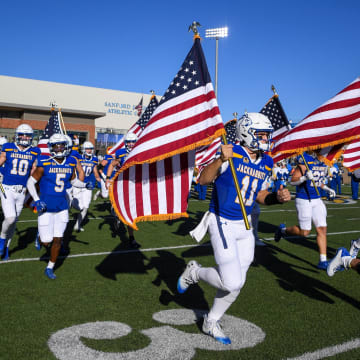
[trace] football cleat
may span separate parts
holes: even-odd
[[[328,264],[330,262],[326,261],[319,261],[318,265],[317,263],[317,268],[323,270],[327,270]]]
[[[274,236],[274,240],[277,242],[281,241],[280,240],[283,236],[283,230],[286,229],[286,225],[283,223],[281,223],[276,230]]]
[[[39,232],[37,232],[36,238],[34,244],[37,251],[38,249],[38,252],[41,248],[41,244],[39,240]]]
[[[182,274],[179,278],[177,284],[177,291],[182,294],[183,293],[187,290],[190,285],[198,282],[198,278],[196,274],[196,272],[200,267],[200,266],[195,260],[191,260],[187,265],[183,273]]]
[[[1,257],[4,253],[5,246],[6,242],[6,239],[0,238],[0,255]]]
[[[6,247],[5,249],[4,256],[2,260],[8,260],[10,258],[9,251],[9,247]]]
[[[56,275],[54,274],[53,269],[49,268],[46,268],[44,272],[45,275],[50,279],[56,279]]]
[[[336,255],[335,256],[329,263],[327,268],[327,272],[328,276],[332,277],[335,273],[335,272],[342,271],[345,269],[344,265],[343,258],[347,256],[350,256],[349,253],[346,248],[340,247],[337,251]]]
[[[360,249],[357,244],[357,243],[359,239],[357,240],[351,240],[351,246],[349,251],[349,255],[353,258],[357,258],[358,253]]]
[[[206,334],[211,336],[216,340],[226,345],[231,344],[231,342],[230,338],[225,335],[220,326],[219,321],[208,319],[207,315],[205,315],[202,327],[202,331]]]

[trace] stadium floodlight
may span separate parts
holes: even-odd
[[[208,38],[223,38],[228,36],[228,27],[221,27],[223,28],[206,29],[205,37]]]
[[[218,73],[218,42],[219,38],[224,38],[228,36],[228,27],[224,27],[220,28],[206,29],[205,33],[205,37],[208,38],[215,38],[216,40],[216,50],[215,69],[215,95],[217,96]]]

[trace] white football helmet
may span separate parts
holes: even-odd
[[[85,141],[82,145],[82,151],[83,155],[88,156],[86,157],[90,157],[92,156],[94,152],[94,148],[93,144],[89,141]]]
[[[22,146],[27,147],[31,145],[32,144],[33,136],[33,130],[30,125],[26,124],[22,124],[17,127],[17,128],[15,132],[15,143]]]
[[[2,147],[3,145],[8,142],[6,138],[4,137],[0,137],[0,153],[2,149]]]
[[[271,143],[273,128],[270,121],[267,116],[260,113],[246,113],[237,121],[236,128],[236,132],[237,138],[241,144],[247,147],[253,151],[269,151]],[[262,139],[257,135],[257,132],[266,132],[268,135],[267,141],[264,143]]]
[[[64,135],[68,143],[68,152],[67,156],[71,153],[73,145],[73,143],[71,137],[68,135]]]
[[[138,139],[137,135],[133,133],[130,132],[126,134],[125,141],[125,147],[127,152],[129,153],[131,151],[135,144]]]
[[[63,158],[69,155],[69,147],[68,142],[65,136],[66,135],[60,134],[62,133],[58,133],[51,136],[48,142],[48,146],[50,153],[53,158]]]

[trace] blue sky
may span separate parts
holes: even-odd
[[[229,26],[229,37],[219,41],[219,67],[218,102],[224,121],[232,119],[232,112],[259,111],[272,94],[270,87],[272,83],[276,86],[283,106],[289,118],[298,122],[360,75],[360,28],[359,24],[360,0],[257,1],[229,0],[215,1],[122,1],[118,0],[88,1],[65,0],[61,1],[29,1],[3,0],[0,5],[0,74],[5,75],[112,89],[148,93],[152,88],[159,96],[164,93],[192,45],[192,36],[188,31],[188,26],[195,20],[201,23],[200,33],[204,38],[202,44],[213,82],[215,78],[215,40],[205,39],[205,28]]]

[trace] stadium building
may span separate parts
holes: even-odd
[[[98,148],[102,148],[117,142],[138,119],[136,107],[142,98],[144,109],[150,100],[151,95],[138,93],[51,82],[5,76],[0,75],[0,136],[6,136],[11,142],[17,126],[23,123],[29,124],[34,130],[34,137],[35,143],[40,138],[50,116],[51,103],[55,103],[61,110],[67,134],[78,135],[81,143],[86,140],[96,143]]]

